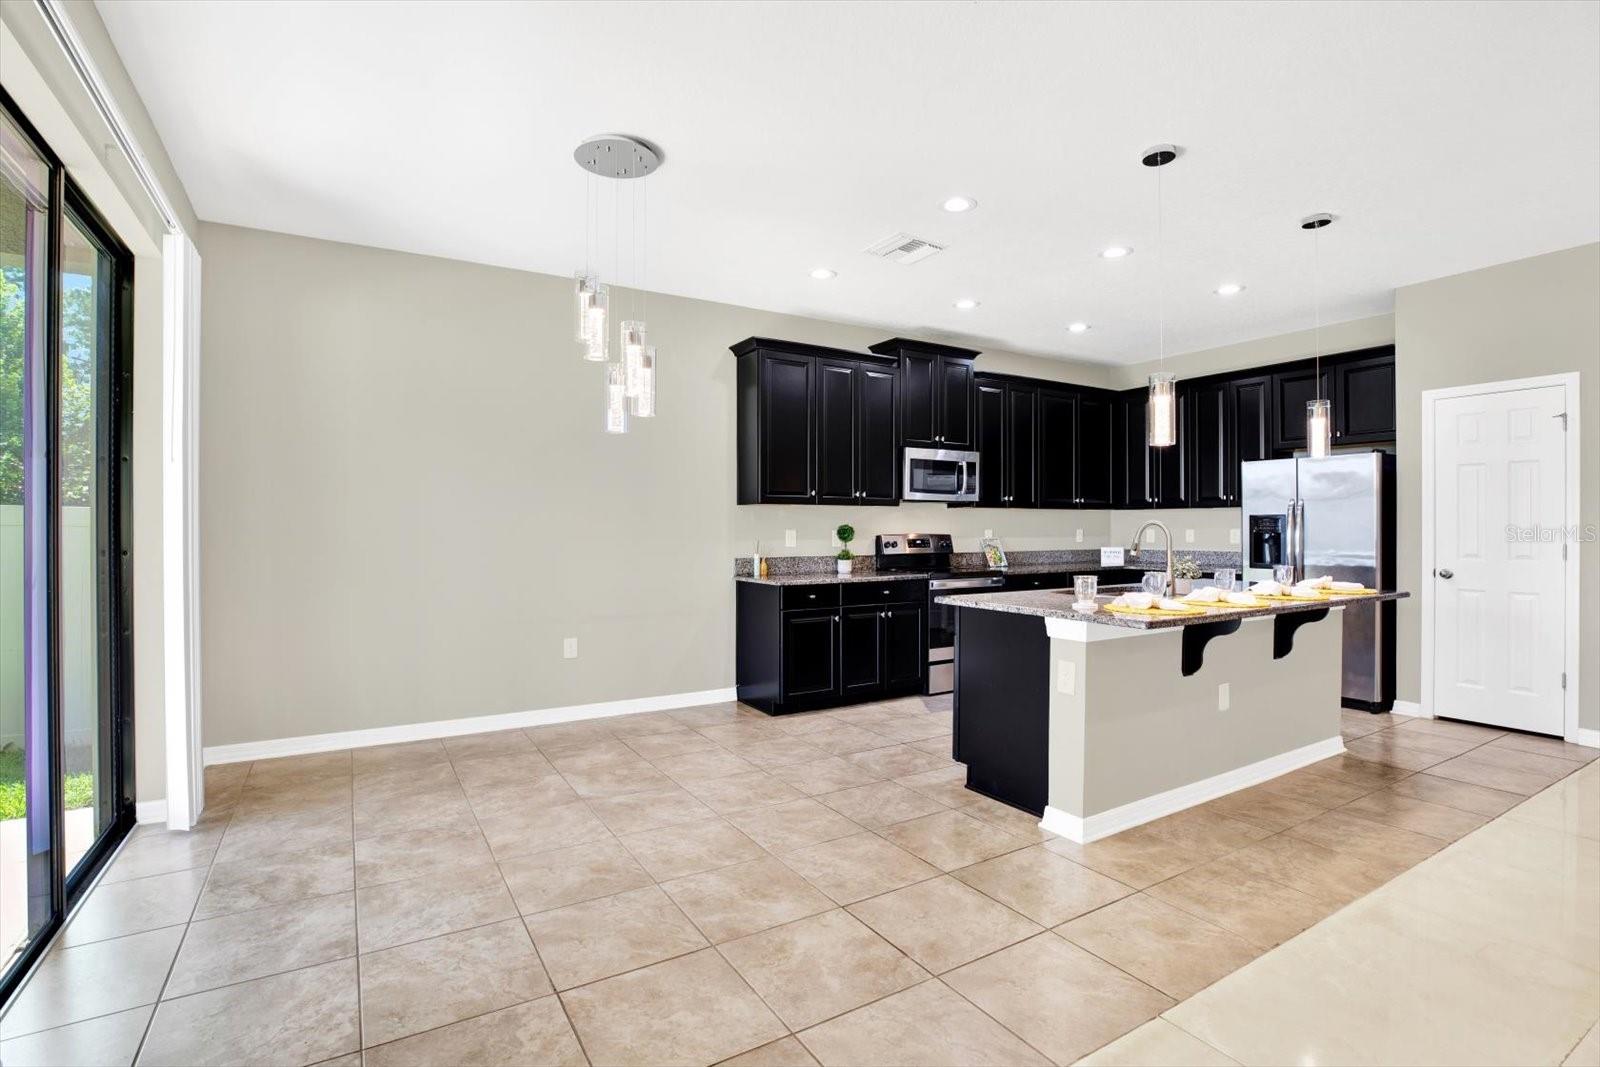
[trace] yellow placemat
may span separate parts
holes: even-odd
[[[1320,595],[1298,596],[1284,594],[1251,593],[1260,600],[1286,602],[1315,602],[1327,598]]]
[[[1189,607],[1182,610],[1177,610],[1158,607],[1142,608],[1111,604],[1106,604],[1103,609],[1113,613],[1147,617],[1185,617],[1207,613],[1203,608],[1195,607]]]
[[[1331,589],[1318,591],[1320,596],[1327,597],[1356,596],[1366,596],[1377,595],[1379,591],[1375,589],[1365,588],[1351,590],[1339,590]]]

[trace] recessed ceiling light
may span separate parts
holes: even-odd
[[[971,298],[960,298],[954,301],[954,306],[959,309],[968,310],[975,308],[979,306],[979,302]]]
[[[1118,259],[1128,256],[1133,251],[1130,247],[1122,246],[1110,246],[1100,253],[1101,258],[1114,259]]]
[[[1225,283],[1216,287],[1215,294],[1222,296],[1230,296],[1235,295],[1243,291],[1245,287],[1237,283]]]
[[[813,279],[822,280],[832,279],[836,276],[836,272],[830,269],[823,267],[819,267],[811,270],[810,275]]]
[[[1070,333],[1080,334],[1086,332],[1090,329],[1089,324],[1080,321],[1069,324],[1067,328]]]
[[[968,212],[977,206],[977,202],[972,198],[958,195],[947,198],[942,204],[943,211],[954,213]]]

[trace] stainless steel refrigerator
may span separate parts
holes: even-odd
[[[1243,574],[1250,581],[1272,578],[1275,565],[1291,566],[1296,580],[1328,574],[1337,580],[1359,581],[1371,588],[1392,589],[1395,583],[1395,465],[1392,453],[1370,451],[1338,453],[1325,457],[1254,461],[1242,464],[1241,534]],[[1343,611],[1343,706],[1374,711],[1389,711],[1394,703],[1395,604],[1391,602],[1350,606]]]

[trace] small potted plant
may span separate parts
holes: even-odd
[[[852,573],[853,561],[853,554],[849,546],[855,535],[854,527],[849,524],[842,524],[835,530],[835,535],[842,546],[836,557],[836,567],[838,575],[848,575]]]
[[[1200,568],[1191,557],[1180,557],[1174,564],[1173,582],[1174,590],[1174,595],[1181,596],[1189,594],[1193,590],[1193,581],[1203,576]]]

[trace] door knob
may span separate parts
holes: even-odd
[[[1441,568],[1436,571],[1437,576],[1442,579],[1448,580],[1453,578],[1453,571],[1447,568]]]

